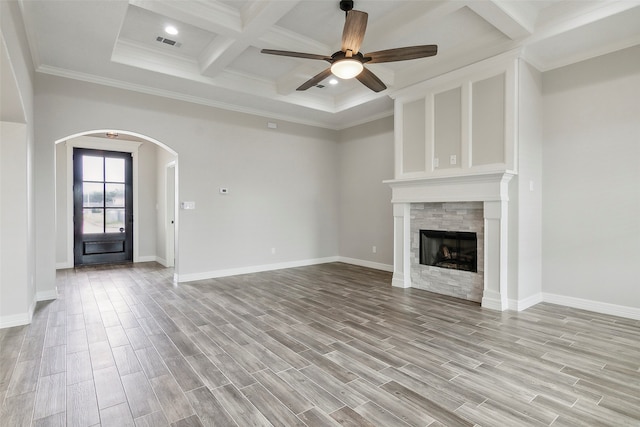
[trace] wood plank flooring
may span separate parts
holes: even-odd
[[[0,425],[5,426],[311,426],[640,426],[640,322],[542,303],[521,313],[488,311],[472,303],[417,290],[391,288],[389,273],[337,263],[174,285],[171,280],[173,271],[152,263],[114,267],[97,267],[57,272],[59,300],[38,304],[32,325],[0,330]]]

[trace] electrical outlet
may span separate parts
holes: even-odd
[[[451,155],[450,158],[450,165],[456,165],[457,163],[457,156],[455,155]]]
[[[276,248],[274,247],[272,248],[271,249],[271,254],[274,255],[276,254]]]
[[[372,246],[372,253],[377,253],[377,248],[376,246]]]
[[[433,161],[433,166],[434,168],[438,168],[439,166],[439,158],[434,158]]]

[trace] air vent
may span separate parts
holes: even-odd
[[[181,43],[174,40],[173,40],[159,36],[156,39],[156,41],[178,48],[181,46]]]
[[[316,87],[321,89],[325,87],[325,86],[321,84],[317,84]]]

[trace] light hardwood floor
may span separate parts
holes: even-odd
[[[131,266],[86,268],[58,272],[59,300],[38,304],[32,325],[0,330],[0,393],[2,426],[165,426],[474,426],[640,426],[640,322],[542,303],[521,313],[489,311],[475,304],[418,290],[391,288],[389,273],[337,263],[172,285],[172,271],[150,263]]]

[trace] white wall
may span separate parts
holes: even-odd
[[[543,292],[554,295],[630,307],[640,308],[640,276],[638,269],[640,250],[640,45],[618,52],[545,73],[543,77],[544,101],[543,192]]]
[[[379,120],[344,130],[340,134],[339,158],[340,176],[340,221],[339,225],[340,245],[339,252],[342,257],[361,264],[392,271],[393,257],[393,220],[391,200],[391,189],[383,180],[394,179],[394,121],[392,116]],[[376,245],[376,254],[371,250]]]
[[[517,226],[518,250],[517,258],[518,262],[517,293],[513,293],[509,289],[509,296],[514,295],[521,305],[527,298],[538,298],[542,289],[542,262],[541,258],[542,246],[542,122],[542,76],[540,72],[523,60],[519,60],[518,69],[519,90],[518,99],[518,145],[519,153],[518,176],[514,178],[513,184],[518,185],[517,198],[518,207]]]
[[[33,308],[35,293],[33,284],[29,283],[33,273],[29,268],[29,242],[25,231],[29,229],[28,186],[26,173],[27,167],[26,125],[21,123],[0,122],[0,233],[1,237],[0,256],[0,326],[11,326],[29,322]]]
[[[41,288],[36,268],[34,176],[34,105],[33,68],[18,3],[14,2],[0,2],[0,58],[3,62],[1,81],[4,96],[9,95],[12,105],[6,105],[3,98],[0,120],[20,121],[20,123],[3,123],[0,137],[2,141],[0,191],[0,257],[0,327],[29,323],[37,296],[43,299],[53,296]]]
[[[275,265],[335,257],[338,252],[338,197],[337,132],[284,122],[278,122],[278,129],[268,129],[266,118],[221,110],[40,74],[36,81],[37,138],[36,143],[38,177],[44,183],[36,189],[41,209],[54,211],[54,141],[79,132],[107,128],[129,130],[158,140],[177,152],[179,159],[179,193],[182,201],[195,201],[196,209],[179,211],[180,229],[178,271],[182,280],[210,276],[262,265]],[[37,263],[55,268],[55,222],[43,220],[38,223],[37,243],[44,249]],[[218,187],[229,187],[230,194],[219,195]]]

